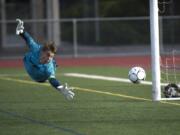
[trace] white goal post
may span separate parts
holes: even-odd
[[[161,79],[160,72],[160,58],[159,35],[159,19],[158,10],[158,0],[149,0],[150,4],[150,25],[151,41],[151,55],[152,71],[152,96],[154,101],[158,101],[161,100],[161,88],[160,77]]]
[[[158,0],[149,0],[150,6],[150,23],[151,47],[151,54],[152,72],[152,95],[153,101],[168,100],[180,100],[180,97],[172,98],[167,98],[161,97],[161,69],[160,64],[161,66],[160,57],[160,53],[159,36],[159,15]],[[172,59],[175,60],[175,58]],[[165,1],[164,2],[165,4]]]

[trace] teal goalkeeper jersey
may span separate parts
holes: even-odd
[[[45,64],[41,64],[40,61],[40,55],[42,47],[43,46],[35,42],[31,36],[26,32],[25,31],[22,35],[22,36],[25,40],[29,48],[29,52],[26,53],[23,60],[24,61],[24,65],[27,72],[33,80],[34,80],[38,82],[42,82],[46,81],[49,77],[55,77],[56,64],[54,59]]]

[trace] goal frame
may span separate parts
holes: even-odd
[[[150,6],[150,27],[151,45],[151,52],[152,74],[152,95],[153,101],[160,101],[161,99],[161,90],[160,77],[161,79],[160,70],[160,55],[159,38],[159,23],[158,6],[158,0],[149,0]]]
[[[152,74],[152,97],[153,101],[170,100],[180,100],[180,98],[162,98],[161,95],[161,85],[164,85],[162,84],[161,83],[161,77],[160,60],[160,53],[159,36],[159,15],[158,0],[149,0],[150,8],[150,27],[151,45],[151,60],[152,66],[151,64]]]

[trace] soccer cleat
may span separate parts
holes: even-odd
[[[67,98],[65,99],[72,100],[75,94],[73,94],[75,93],[71,91],[74,90],[68,86],[67,83],[64,85],[62,85],[58,87],[58,90]]]

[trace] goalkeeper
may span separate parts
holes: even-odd
[[[25,55],[23,60],[25,68],[30,77],[37,82],[41,82],[39,83],[46,82],[47,79],[51,85],[59,91],[69,100],[73,99],[74,95],[75,95],[67,85],[68,84],[63,85],[55,78],[56,62],[55,64],[54,56],[56,52],[56,48],[54,44],[55,43],[50,43],[43,45],[36,43],[32,37],[26,32],[24,30],[23,21],[19,19],[15,19],[18,23],[16,30],[16,34],[21,36],[26,42],[29,49],[29,50]]]

